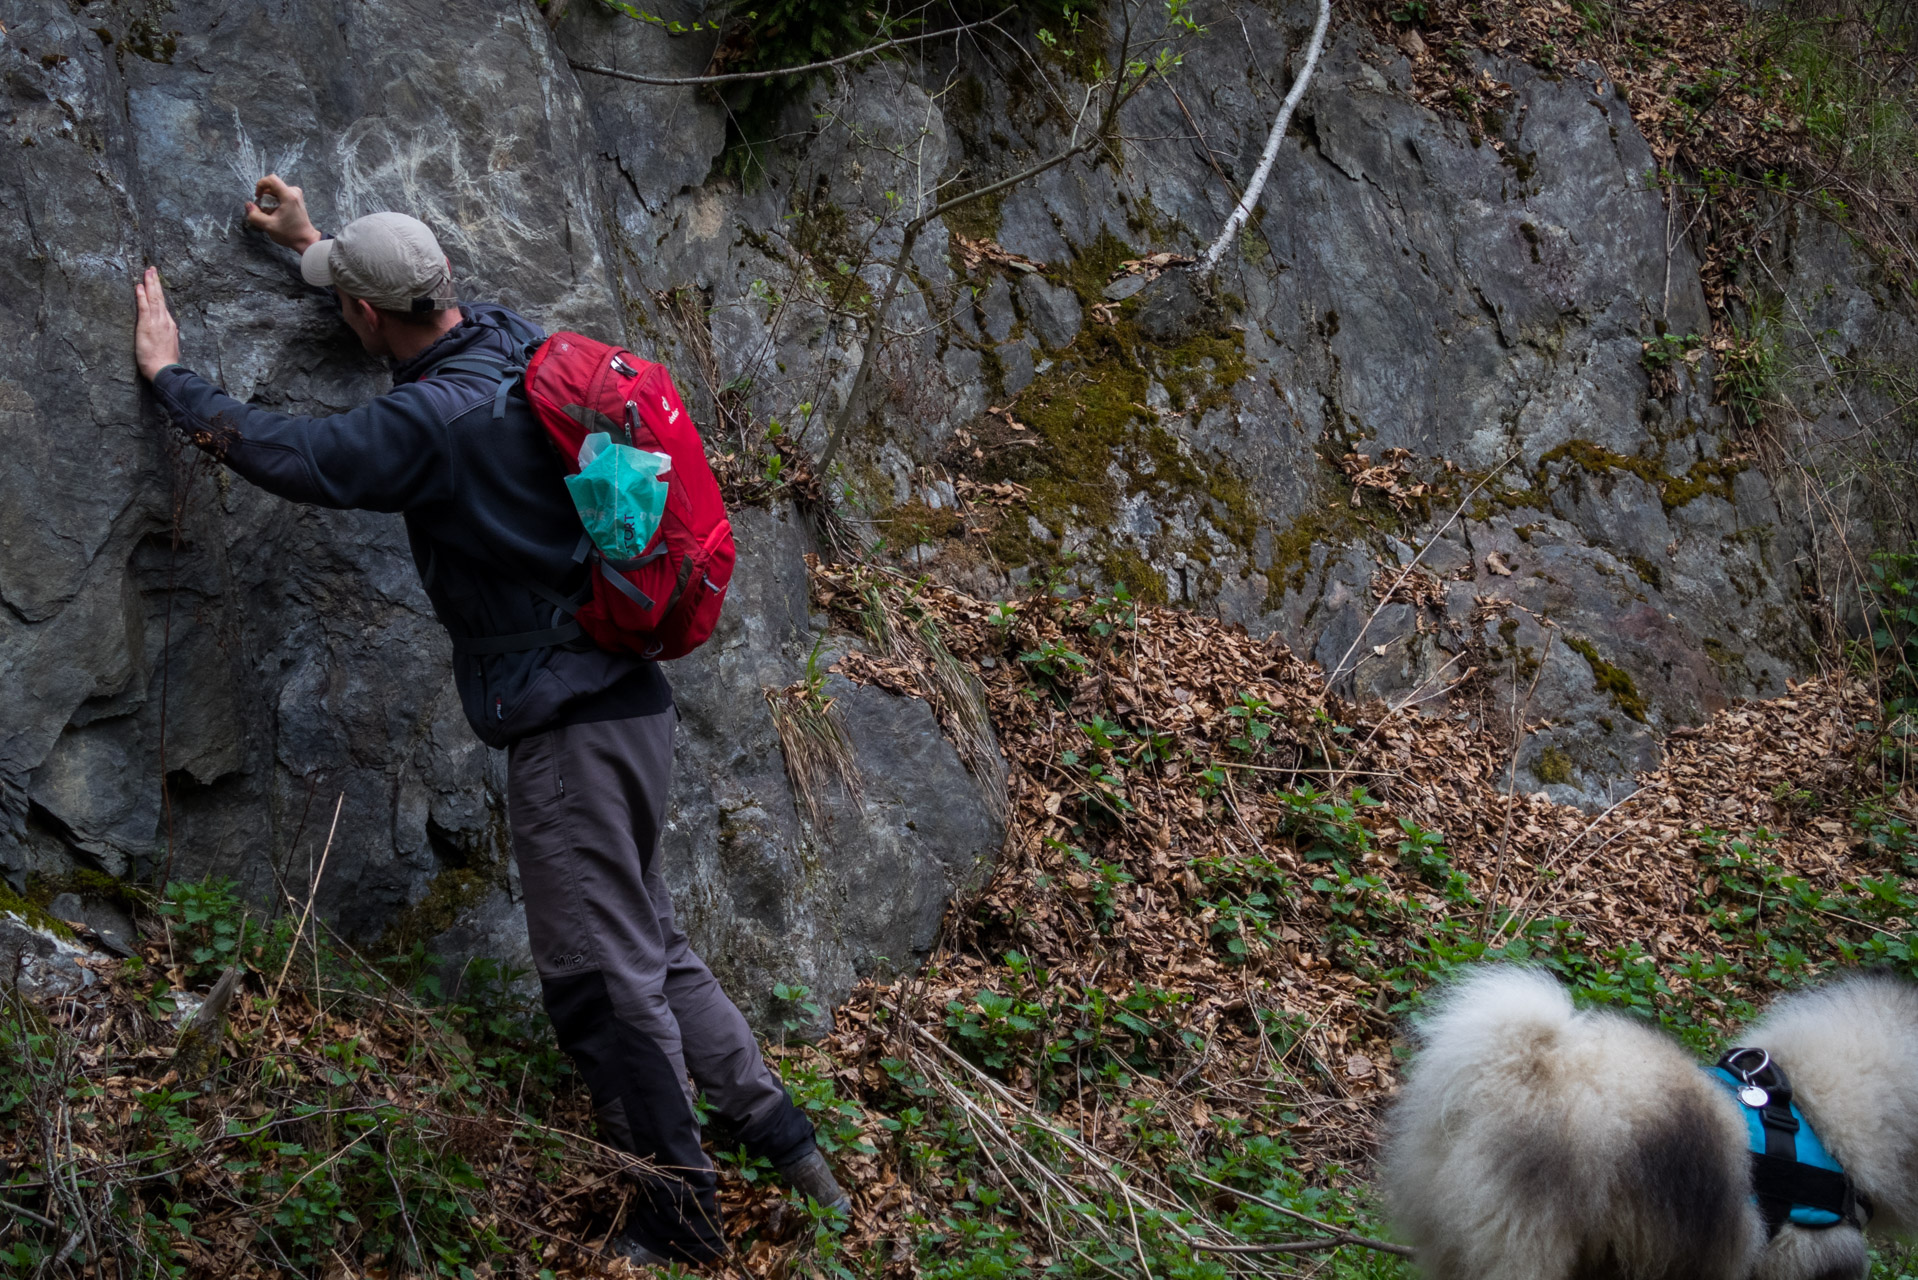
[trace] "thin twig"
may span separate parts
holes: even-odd
[[[290,944],[288,954],[276,981],[269,1001],[276,1004],[308,919],[312,912],[342,809],[344,798],[343,791],[338,799],[327,839],[306,903]]]
[[[0,1200],[0,1209],[23,1216],[50,1228],[58,1230],[59,1226],[57,1222],[34,1211],[8,1201]]]
[[[897,47],[939,39],[981,27],[993,25],[1013,12],[1011,7],[990,18],[930,32],[896,38],[823,61],[776,69],[685,77],[666,77],[650,76],[568,60],[574,70],[649,86],[664,87],[694,87],[767,80],[810,73],[880,54]]]

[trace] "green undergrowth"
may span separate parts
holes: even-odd
[[[1249,858],[1194,863],[1206,893],[1197,901],[1226,955],[1279,944],[1286,904],[1304,894],[1326,905],[1329,923],[1319,943],[1335,965],[1379,992],[1391,1017],[1417,1016],[1427,995],[1471,965],[1501,960],[1543,967],[1565,982],[1581,1006],[1605,1008],[1657,1023],[1703,1058],[1720,1051],[1729,1032],[1754,1017],[1768,992],[1805,983],[1837,967],[1882,966],[1918,978],[1918,847],[1907,828],[1894,839],[1900,869],[1822,889],[1783,867],[1771,832],[1697,832],[1702,887],[1692,908],[1707,917],[1718,944],[1711,950],[1656,956],[1641,943],[1596,948],[1572,919],[1491,911],[1454,866],[1443,835],[1402,819],[1388,835],[1367,824],[1376,803],[1360,789],[1337,795],[1301,785],[1288,797],[1295,815],[1286,831],[1314,869],[1304,880],[1276,864]],[[946,1023],[954,1043],[985,1072],[1029,1082],[1044,1108],[1099,1090],[1122,1101],[1141,1075],[1167,1080],[1204,1051],[1178,995],[1138,982],[1122,994],[1060,982],[1016,952],[1006,954],[995,982],[949,1004]],[[1365,1186],[1334,1167],[1308,1183],[1283,1132],[1301,1120],[1298,1111],[1276,1102],[1270,1111],[1219,1124],[1214,1159],[1193,1168],[1185,1186],[1195,1194],[1220,1181],[1372,1236],[1382,1232]],[[925,1239],[947,1265],[926,1271],[935,1275],[1095,1275],[1100,1264],[1123,1268],[1129,1259],[1088,1248],[1079,1265],[1043,1269],[1012,1205],[982,1186],[966,1202],[981,1218],[936,1222]],[[984,1180],[989,1155],[954,1117],[937,1123],[935,1093],[900,1064],[891,1062],[892,1095],[916,1133],[908,1149],[916,1167]],[[1155,1274],[1210,1275],[1179,1239],[1179,1214],[1138,1213],[1140,1258]],[[1079,855],[1085,902],[1107,918],[1130,878],[1120,866]],[[1175,1146],[1168,1124],[1143,1097],[1127,1108],[1130,1146]],[[1339,1253],[1331,1275],[1409,1276],[1398,1259],[1352,1249]],[[1252,1213],[1227,1220],[1239,1239],[1255,1240],[1290,1226]],[[1278,1051],[1289,1055],[1304,1027],[1275,1017],[1264,1027]],[[1374,868],[1381,853],[1417,877],[1413,891],[1396,890]],[[1874,1276],[1894,1276],[1910,1264],[1896,1248],[1880,1258]],[[1121,1212],[1120,1204],[1073,1206],[1089,1222]],[[1078,1173],[1060,1158],[1060,1176]]]
[[[1118,592],[1065,604],[1042,597],[999,607],[984,625],[1002,637],[990,651],[1018,663],[1038,723],[1073,722],[1064,750],[1022,763],[1052,789],[1039,873],[970,918],[980,957],[938,1007],[943,1039],[968,1066],[935,1080],[923,1060],[889,1059],[885,1089],[867,1100],[906,1134],[904,1166],[962,1191],[964,1210],[927,1220],[922,1267],[937,1275],[1230,1274],[1221,1258],[1192,1248],[1193,1233],[1247,1243],[1296,1236],[1297,1226],[1239,1216],[1252,1202],[1205,1192],[1219,1182],[1381,1236],[1363,1164],[1327,1160],[1310,1100],[1336,1096],[1357,1051],[1401,1065],[1410,1048],[1397,1033],[1443,983],[1486,961],[1526,962],[1558,975],[1579,1003],[1649,1020],[1708,1057],[1776,993],[1840,968],[1883,966],[1918,978],[1918,850],[1905,810],[1850,778],[1789,807],[1842,819],[1858,858],[1851,874],[1814,880],[1796,867],[1793,838],[1766,830],[1693,830],[1669,852],[1692,887],[1680,908],[1686,941],[1590,924],[1580,886],[1558,893],[1551,870],[1487,901],[1483,848],[1466,871],[1445,832],[1405,817],[1388,794],[1316,779],[1363,765],[1355,744],[1367,730],[1337,723],[1336,708],[1285,705],[1278,695],[1245,690],[1215,707],[1206,736],[1155,729],[1157,699],[1102,684],[1124,661],[1142,610]],[[1130,949],[1196,923],[1213,965],[1239,982],[1124,967]],[[1169,1188],[1166,1199],[1128,1206],[1064,1141],[1097,1130],[1103,1158],[1139,1168],[1138,1185]],[[1328,1035],[1329,1014],[1270,1001],[1274,973],[1355,996],[1361,1017]],[[1350,1245],[1327,1259],[1338,1275],[1409,1276],[1402,1260]],[[992,1112],[998,1088],[1025,1100],[1011,1135],[990,1131],[960,1096]],[[1257,1098],[1238,1088],[1232,1056],[1252,1036],[1261,1047]],[[1155,822],[1176,814],[1169,874],[1145,853]],[[1225,1018],[1201,1018],[1207,992],[1264,992]],[[1061,936],[1041,903],[1063,893],[1088,931]],[[1270,1274],[1311,1274],[1314,1263],[1268,1264]],[[1902,1254],[1881,1259],[1880,1276],[1900,1274]],[[1141,920],[1149,880],[1160,907]],[[1186,1114],[1207,1114],[1197,1139]]]
[[[270,920],[238,898],[230,882],[171,885],[154,902],[147,944],[77,1005],[62,1005],[51,1015],[12,995],[0,997],[0,1271],[27,1276],[183,1277],[260,1271],[313,1276],[335,1273],[344,1258],[400,1274],[549,1276],[543,1244],[501,1217],[526,1207],[489,1182],[503,1175],[562,1182],[578,1174],[579,1144],[548,1124],[578,1109],[578,1088],[537,1013],[515,992],[514,975],[484,961],[468,967],[456,991],[440,991],[433,958],[418,950],[372,964],[335,942],[301,946],[288,916]],[[231,966],[242,974],[223,1048],[205,1076],[168,1071],[176,1008]]]
[[[1909,190],[1918,176],[1918,107],[1914,107],[1913,49],[1918,45],[1918,13],[1907,3],[1854,0],[1833,4],[1814,4],[1801,0],[1772,9],[1756,19],[1761,45],[1813,143],[1847,172],[1873,187]]]
[[[1017,1280],[1148,1275],[1194,1280],[1303,1275],[1399,1280],[1412,1275],[1402,1258],[1354,1243],[1297,1254],[1248,1251],[1313,1235],[1286,1210],[1374,1241],[1386,1236],[1364,1162],[1382,1094],[1347,1095],[1358,1052],[1371,1070],[1405,1068],[1404,1026],[1444,982],[1489,959],[1537,964],[1563,979],[1579,1003],[1647,1019],[1706,1057],[1771,996],[1837,969],[1878,965],[1918,978],[1918,836],[1900,797],[1816,768],[1773,796],[1780,828],[1691,830],[1666,855],[1685,864],[1687,941],[1602,931],[1548,868],[1488,901],[1483,851],[1465,860],[1445,831],[1400,812],[1388,778],[1368,789],[1370,729],[1303,695],[1270,652],[1243,655],[1236,695],[1179,674],[1213,702],[1205,718],[1177,731],[1156,722],[1150,689],[1118,692],[1110,678],[1149,636],[1138,599],[1116,591],[1070,602],[1052,595],[999,604],[952,653],[989,653],[1018,683],[996,689],[1066,746],[1017,764],[1056,792],[1033,835],[1040,856],[1013,894],[988,895],[951,922],[960,942],[915,979],[864,991],[820,1046],[781,1046],[780,1071],[845,1180],[889,1204],[854,1224],[792,1202],[775,1218],[771,1171],[714,1133],[740,1258],[764,1275]],[[608,1178],[576,1145],[590,1112],[543,1019],[500,970],[472,969],[450,990],[421,946],[370,961],[323,937],[314,946],[214,882],[171,889],[140,957],[111,976],[111,1023],[68,1025],[15,1001],[0,1020],[0,1265],[32,1275],[84,1221],[93,1231],[64,1274],[186,1277],[236,1270],[241,1257],[319,1280],[337,1265],[453,1277],[562,1275],[555,1237],[586,1238],[610,1223],[607,1203],[580,1189]],[[168,1079],[165,1016],[231,966],[245,976],[219,1070],[207,1081]],[[1911,666],[1911,561],[1884,561],[1881,661]],[[1817,820],[1845,834],[1852,868],[1815,878],[1798,866],[1786,825]],[[772,990],[787,1038],[819,1021],[819,1003],[803,986]],[[1202,976],[1135,963],[1170,932],[1190,938]],[[1066,936],[1032,923],[1037,906],[1072,912],[1084,931]],[[910,600],[895,602],[915,627],[941,625]],[[74,1137],[46,1137],[45,1115],[69,1116]],[[1886,1254],[1874,1276],[1909,1274],[1905,1255]],[[1347,996],[1332,1032],[1319,992]],[[1153,806],[1181,829],[1154,837]],[[539,1217],[556,1195],[579,1213]],[[1887,705],[1918,690],[1888,680]],[[50,1188],[47,1169],[76,1170]]]

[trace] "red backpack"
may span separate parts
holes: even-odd
[[[580,629],[604,650],[632,652],[651,659],[674,659],[688,654],[712,635],[735,564],[736,548],[720,491],[707,461],[701,439],[664,366],[576,333],[560,331],[543,340],[512,326],[525,354],[523,368],[479,353],[457,355],[430,368],[424,377],[446,370],[486,373],[501,378],[493,417],[502,417],[506,395],[518,382],[571,474],[578,471],[577,457],[587,434],[604,431],[623,444],[668,455],[673,466],[661,476],[669,485],[665,508],[653,537],[638,556],[625,560],[607,560],[583,533],[575,559],[591,563],[590,596],[562,602]],[[558,601],[556,594],[530,583],[543,596]]]

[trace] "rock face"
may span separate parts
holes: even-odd
[[[292,412],[332,413],[383,390],[384,376],[340,327],[332,300],[300,285],[291,255],[243,229],[239,203],[269,168],[302,185],[323,229],[381,207],[409,208],[433,223],[469,297],[501,299],[549,324],[622,335],[626,319],[601,188],[610,180],[574,81],[532,5],[484,4],[450,23],[441,5],[393,3],[336,15],[330,5],[125,7],[10,3],[0,6],[10,164],[0,175],[0,214],[12,252],[0,270],[0,439],[0,701],[9,708],[0,755],[0,860],[11,879],[57,884],[74,870],[235,876],[257,898],[308,891],[339,802],[319,905],[354,935],[372,939],[399,925],[451,955],[481,951],[526,963],[503,816],[503,759],[472,739],[450,690],[448,643],[428,612],[396,518],[298,508],[234,482],[174,444],[129,363],[131,274],[147,260],[162,266],[189,360],[236,395]],[[809,544],[786,509],[739,512],[742,566],[721,636],[671,672],[686,721],[668,856],[689,924],[727,983],[763,1016],[777,980],[836,996],[880,956],[902,965],[929,946],[943,900],[997,850],[999,828],[925,707],[863,689],[848,699],[868,784],[863,805],[834,808],[818,832],[798,821],[761,691],[794,680],[812,640],[801,559]]]
[[[1050,566],[1089,589],[1116,581],[1287,637],[1355,695],[1539,721],[1517,752],[1521,783],[1594,807],[1628,794],[1669,728],[1695,723],[1733,697],[1774,694],[1813,665],[1847,537],[1871,545],[1871,520],[1818,515],[1802,464],[1858,424],[1866,378],[1845,397],[1828,377],[1809,389],[1796,447],[1763,463],[1714,393],[1709,316],[1693,249],[1657,187],[1655,162],[1621,98],[1594,68],[1564,77],[1488,62],[1507,120],[1502,138],[1479,139],[1411,101],[1405,59],[1349,28],[1335,35],[1262,200],[1263,215],[1226,264],[1213,308],[1169,276],[1147,286],[1123,266],[1156,251],[1198,252],[1255,163],[1279,95],[1268,51],[1299,48],[1311,14],[1239,5],[1200,13],[1216,35],[1189,47],[1172,92],[1141,92],[1128,113],[1123,162],[1070,163],[946,220],[948,228],[1045,266],[1039,273],[919,241],[893,338],[876,354],[884,393],[840,476],[911,564],[994,593]],[[783,145],[759,184],[684,183],[640,113],[710,137],[712,107],[587,73],[579,81],[625,181],[610,193],[642,300],[694,285],[712,308],[719,381],[748,381],[757,416],[804,421],[807,405],[839,402],[860,356],[855,325],[832,308],[835,280],[858,270],[876,292],[903,218],[937,179],[977,186],[1062,146],[1061,116],[984,58],[916,70],[886,64],[850,73],[782,121]],[[1811,369],[1813,334],[1838,331],[1853,358],[1907,367],[1915,351],[1912,322],[1832,229],[1785,220],[1776,238],[1780,276],[1745,283],[1795,316],[1779,341]],[[671,75],[698,65],[631,24],[584,16],[560,30],[573,63]],[[955,478],[1027,487],[981,548],[952,512]],[[1394,502],[1420,481],[1437,493]]]
[[[16,912],[0,910],[0,987],[17,990],[33,999],[44,1001],[70,994],[92,984],[95,977],[78,961],[88,955],[85,950],[48,929],[26,922]]]
[[[447,680],[448,644],[429,616],[395,518],[297,508],[239,485],[173,443],[129,361],[132,272],[149,260],[163,268],[191,362],[239,396],[291,412],[334,413],[386,385],[288,255],[243,228],[239,204],[267,169],[300,184],[324,229],[384,206],[418,213],[440,233],[463,291],[669,359],[716,449],[758,448],[772,421],[815,453],[861,359],[858,318],[919,202],[1012,172],[1059,144],[1058,116],[979,51],[866,66],[812,86],[751,149],[729,149],[726,110],[690,89],[642,87],[574,67],[692,75],[711,49],[587,5],[552,27],[524,0],[251,6],[0,0],[4,106],[0,278],[0,869],[57,887],[73,872],[236,876],[255,897],[306,893],[331,830],[320,907],[356,937],[421,937],[449,956],[524,957],[501,800],[503,761],[470,738]],[[1795,483],[1747,458],[1688,336],[1710,329],[1693,254],[1647,177],[1652,157],[1609,86],[1491,65],[1513,88],[1506,136],[1483,146],[1410,100],[1401,55],[1337,31],[1248,236],[1227,259],[1219,303],[1165,325],[1124,261],[1203,244],[1254,163],[1310,10],[1236,8],[1190,49],[1175,82],[1134,100],[1123,157],[1073,162],[927,230],[877,360],[874,403],[829,480],[843,512],[908,562],[990,593],[1061,562],[1088,587],[1113,580],[1285,635],[1359,695],[1467,706],[1453,682],[1474,666],[1480,701],[1530,696],[1520,780],[1590,804],[1621,795],[1667,729],[1808,669],[1833,558]],[[742,565],[720,636],[671,672],[684,715],[667,863],[683,917],[724,979],[765,1017],[778,981],[837,996],[859,971],[923,953],[945,902],[997,849],[994,811],[923,703],[835,683],[866,781],[861,802],[831,797],[817,829],[796,808],[761,691],[796,680],[817,634],[804,597],[805,524],[780,503],[739,512]],[[1781,232],[1781,292],[1862,356],[1909,361],[1915,334],[1838,234],[1796,223]],[[1023,486],[990,534],[973,535],[967,481]],[[1446,485],[1453,496],[1394,505],[1364,468]],[[996,244],[1045,268],[966,263],[949,232]],[[1811,429],[1838,436],[1861,405],[1826,394]]]

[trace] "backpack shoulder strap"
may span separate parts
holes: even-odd
[[[497,421],[503,418],[507,397],[513,387],[523,381],[529,359],[545,340],[524,321],[507,314],[501,317],[503,324],[495,324],[490,320],[475,321],[509,336],[515,342],[515,352],[512,356],[486,351],[462,351],[433,363],[419,375],[421,380],[443,372],[465,372],[496,379],[492,418]]]

